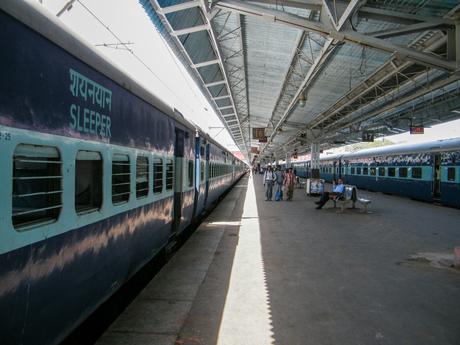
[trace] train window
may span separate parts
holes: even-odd
[[[360,175],[361,173],[361,169],[359,166],[357,169],[357,175]]]
[[[361,170],[363,171],[363,175],[368,175],[368,169],[369,168],[365,167]]]
[[[103,183],[103,176],[102,159],[100,153],[92,151],[86,151],[82,150],[77,153],[75,165],[75,209],[78,215],[79,214],[92,212],[100,209],[102,204],[102,197],[103,191],[102,187]]]
[[[455,181],[456,176],[454,175],[456,175],[456,171],[455,167],[449,167],[447,170],[447,180],[450,181]]]
[[[413,167],[415,168],[412,168],[411,174],[412,178],[419,179],[423,178],[422,177],[422,168],[418,167]]]
[[[124,154],[114,154],[112,160],[112,200],[113,204],[118,204],[125,203],[129,201],[130,193],[130,175],[131,171],[130,166],[130,159],[128,155]]]
[[[396,169],[393,167],[389,167],[388,170],[388,176],[392,177],[396,176]]]
[[[194,177],[193,170],[193,162],[194,161],[190,160],[188,162],[188,185],[189,187],[193,187],[193,175]]]
[[[370,170],[370,175],[372,176],[376,176],[376,168],[375,167],[371,167]]]
[[[205,173],[205,166],[203,160],[200,164],[200,181],[202,182],[204,181]]]
[[[148,157],[144,156],[138,156],[136,160],[136,198],[147,197],[149,190],[149,169],[150,171],[149,161]]]
[[[153,163],[153,191],[156,195],[157,194],[161,193],[163,190],[163,162],[161,158],[154,158]]]
[[[407,168],[403,167],[399,168],[399,177],[407,177]]]
[[[13,163],[13,171],[12,218],[12,222],[15,229],[22,230],[37,225],[56,221],[59,216],[62,206],[61,202],[62,190],[62,179],[60,153],[56,147],[33,145],[21,144],[16,147],[14,152]]]
[[[351,169],[351,174],[355,174],[355,167],[351,167],[351,168],[350,171]]]
[[[171,190],[173,189],[174,173],[173,160],[169,159],[167,160],[166,161],[166,190]]]
[[[385,167],[379,167],[378,170],[378,175],[381,176],[385,176]]]

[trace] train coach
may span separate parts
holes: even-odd
[[[0,344],[57,344],[148,261],[166,247],[207,209],[245,173],[245,165],[198,128],[192,125],[176,110],[170,108],[111,64],[35,4],[16,0],[1,0],[0,5],[0,36],[4,45],[0,54],[0,193],[2,197],[0,211]]]
[[[368,149],[353,153],[328,155],[320,158],[320,177],[329,182],[341,177],[347,183],[355,185],[360,188],[413,198],[419,200],[430,202],[438,202],[444,205],[460,208],[460,138],[441,140],[417,144],[407,144]],[[305,177],[311,176],[310,161],[294,162],[294,166]]]

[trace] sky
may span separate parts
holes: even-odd
[[[94,47],[114,64],[167,104],[179,110],[185,118],[195,123],[212,137],[231,151],[238,151],[237,147],[226,129],[183,66],[175,57],[161,36],[157,32],[154,26],[137,0],[81,0],[75,2],[70,10],[63,13],[59,18],[63,23],[90,45]],[[64,7],[68,0],[41,0],[42,6],[55,15]],[[117,39],[105,28],[107,27],[125,43],[133,43],[128,46],[148,67],[139,62],[132,54],[121,46],[116,49],[102,45],[118,43]],[[84,5],[97,16],[104,26],[82,6]],[[28,0],[34,2],[41,2],[38,0]]]
[[[70,11],[64,12],[59,18],[62,22],[105,56],[121,69],[169,105],[176,108],[187,118],[199,126],[212,137],[231,151],[239,151],[230,135],[194,82],[161,37],[137,0],[77,0]],[[395,143],[416,143],[447,138],[460,137],[460,120],[434,126],[430,128],[425,128],[425,135],[411,135],[407,133],[385,137]],[[131,43],[129,47],[148,67],[139,62],[132,54],[121,46],[117,49],[107,47],[102,45],[118,43],[117,39],[110,34],[106,26],[125,43]],[[68,0],[41,0],[43,7],[55,14],[61,10]],[[85,9],[83,5],[87,7],[102,22],[104,26]],[[28,0],[38,2],[40,0]]]

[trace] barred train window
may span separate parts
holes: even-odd
[[[193,187],[193,162],[194,161],[190,160],[188,162],[188,185],[189,187]]]
[[[125,203],[129,201],[130,193],[130,160],[128,155],[122,154],[114,154],[112,161],[112,200],[113,204],[118,204]]]
[[[361,169],[359,166],[357,169],[357,173],[355,174],[360,175],[361,173]]]
[[[371,176],[375,176],[376,174],[376,168],[375,167],[371,167],[370,170],[370,174]]]
[[[385,167],[379,167],[378,170],[378,175],[381,176],[385,176]]]
[[[364,168],[363,168],[362,172],[363,170],[363,175],[368,175],[368,168],[366,167]]]
[[[153,165],[153,190],[155,194],[157,194],[162,193],[163,189],[163,160],[160,158],[154,158]]]
[[[447,170],[447,180],[450,181],[455,181],[455,178],[456,168],[452,167],[449,167]]]
[[[12,222],[15,229],[25,228],[44,223],[50,223],[56,221],[60,213],[62,206],[61,200],[62,194],[62,179],[60,153],[56,147],[33,145],[21,144],[16,147],[14,152],[13,163],[13,175],[12,214]]]
[[[144,156],[138,156],[136,162],[136,198],[147,197],[149,190],[149,161],[148,157]]]
[[[174,175],[173,166],[173,161],[169,159],[167,160],[166,161],[166,190],[172,190],[173,188]]]
[[[351,174],[355,174],[355,168],[353,167],[351,167],[350,172],[351,170]]]
[[[422,177],[422,168],[418,167],[419,168],[412,168],[412,173],[411,171],[412,178],[419,179],[423,178]]]
[[[407,168],[403,167],[405,168],[399,168],[399,177],[407,177]]]
[[[103,186],[103,178],[102,159],[100,153],[92,151],[86,151],[82,150],[77,153],[75,165],[75,209],[78,214],[92,212],[100,209],[102,204]]]

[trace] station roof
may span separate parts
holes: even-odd
[[[406,132],[410,126],[428,126],[460,117],[460,6],[456,0],[354,0],[348,1],[332,0],[221,0],[209,2],[205,0],[139,0],[158,31],[163,35],[175,53],[187,68],[246,157],[257,155],[261,158],[283,158],[295,152],[302,153],[308,151],[311,143],[318,143],[324,148],[360,141],[363,133],[371,133],[377,136]],[[261,140],[256,135],[267,137]]]

